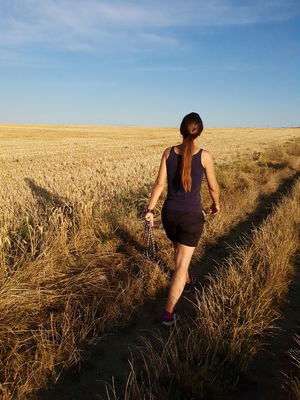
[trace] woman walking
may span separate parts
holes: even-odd
[[[217,215],[220,211],[219,192],[219,186],[216,179],[213,158],[207,150],[197,148],[195,140],[203,130],[203,122],[197,113],[192,112],[184,117],[181,123],[180,130],[183,139],[180,145],[167,148],[162,155],[158,175],[152,189],[147,211],[144,218],[153,226],[153,220],[154,208],[163,190],[166,180],[168,184],[168,192],[162,208],[161,219],[167,237],[171,240],[174,250],[175,271],[171,281],[167,300],[161,323],[168,326],[173,325],[178,318],[175,307],[183,291],[189,292],[195,284],[195,278],[188,270],[192,256],[202,234],[204,221],[204,213],[202,208],[200,191],[203,173],[205,173],[212,202],[207,214]]]

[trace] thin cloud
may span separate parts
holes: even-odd
[[[104,50],[116,46],[121,49],[137,49],[149,44],[160,47],[180,46],[184,47],[184,43],[178,34],[173,32],[175,27],[179,30],[188,26],[203,27],[230,25],[253,24],[262,22],[286,20],[299,14],[300,8],[295,0],[255,0],[251,2],[234,1],[230,0],[192,1],[167,0],[163,2],[156,0],[150,1],[130,1],[65,0],[11,0],[2,11],[0,19],[0,46],[21,46],[35,44],[48,45],[54,48],[76,51]]]
[[[138,71],[153,72],[178,72],[187,71],[192,69],[192,67],[188,66],[189,67],[184,66],[164,65],[159,66],[153,65],[154,66],[149,65],[151,66],[145,66],[137,67],[134,69]]]
[[[180,45],[180,41],[177,38],[165,35],[162,35],[154,33],[144,33],[144,32],[139,34],[139,38],[140,37],[142,41],[148,42],[149,44],[153,44],[161,46],[176,46]]]
[[[172,72],[193,71],[197,70],[202,71],[217,71],[240,72],[245,72],[258,71],[264,69],[263,65],[253,64],[240,63],[236,63],[226,64],[221,63],[217,65],[204,65],[206,64],[198,65],[162,65],[158,66],[156,65],[150,66],[152,65],[143,66],[135,68],[136,70],[141,71],[163,72],[167,71]]]

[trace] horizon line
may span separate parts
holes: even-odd
[[[107,128],[123,127],[130,128],[167,128],[165,129],[175,128],[179,129],[179,125],[177,126],[144,125],[125,125],[121,124],[113,125],[106,125],[84,124],[77,124],[55,123],[50,124],[48,123],[22,123],[0,122],[0,127],[4,127],[8,125],[15,126],[21,126],[19,127],[25,126],[25,127],[29,126],[33,126],[62,127],[93,127],[102,128],[100,127]],[[224,128],[228,129],[233,128],[243,128],[241,129],[249,128],[258,129],[281,128],[285,128],[289,129],[293,128],[295,129],[300,128],[300,125],[294,125],[288,126],[278,125],[274,126],[270,125],[261,125],[255,126],[247,125],[238,125],[236,126],[233,125],[229,126],[204,126],[204,129],[209,128],[213,129],[218,128]]]

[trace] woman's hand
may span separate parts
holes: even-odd
[[[154,224],[153,217],[153,213],[149,212],[148,211],[145,215],[144,219],[150,223],[150,227],[151,225],[153,228]]]
[[[220,205],[218,204],[212,203],[212,204],[209,209],[208,212],[208,214],[215,215],[219,213],[220,213]]]

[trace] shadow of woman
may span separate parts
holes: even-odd
[[[63,198],[53,193],[42,187],[37,185],[32,179],[28,178],[24,178],[25,183],[28,185],[31,190],[33,197],[37,200],[38,206],[43,215],[47,215],[47,211],[50,205],[51,208],[61,208],[63,215],[72,218],[74,211],[73,206],[67,204],[66,199]]]

